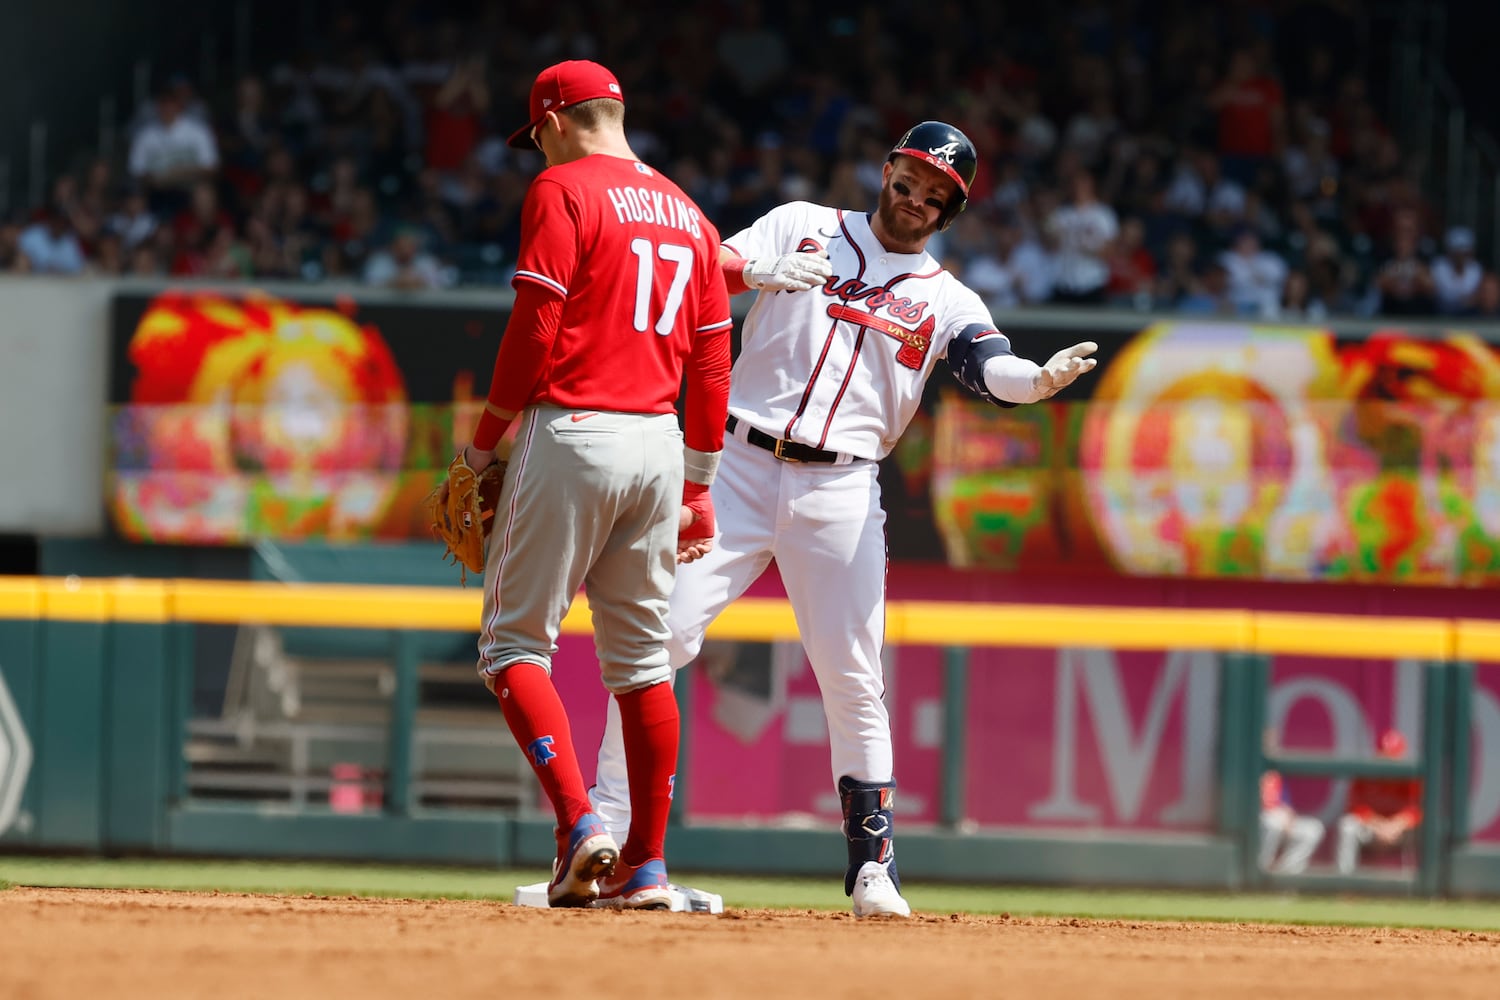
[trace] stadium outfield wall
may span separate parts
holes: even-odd
[[[995,317],[1029,356],[1088,334],[1104,345],[1099,397],[1003,412],[954,404],[941,393],[891,466],[892,616],[923,607],[931,629],[969,620],[977,641],[890,641],[888,668],[902,777],[903,870],[914,876],[965,879],[976,850],[995,860],[985,877],[1015,881],[1251,886],[1266,880],[1249,862],[1255,774],[1272,762],[1286,770],[1293,795],[1332,826],[1348,776],[1369,770],[1372,733],[1397,724],[1423,752],[1401,766],[1446,792],[1400,873],[1381,868],[1348,889],[1500,894],[1500,669],[1441,629],[1420,649],[1367,644],[1393,618],[1493,620],[1497,559],[1485,505],[1497,330],[1348,322],[1322,330],[1037,308]],[[93,851],[304,855],[545,865],[551,837],[523,774],[461,775],[465,761],[501,758],[493,712],[434,748],[430,717],[466,718],[463,698],[432,707],[427,694],[452,680],[472,694],[472,640],[453,630],[191,619],[158,592],[121,597],[113,578],[399,584],[456,590],[450,569],[398,519],[360,524],[327,497],[275,492],[276,430],[257,414],[227,427],[193,396],[225,387],[202,383],[205,350],[244,336],[293,345],[287,356],[337,388],[348,350],[373,363],[375,395],[324,424],[393,466],[396,497],[423,492],[481,393],[511,296],[493,291],[409,294],[302,284],[263,288],[0,277],[0,400],[0,454],[13,472],[0,487],[0,532],[38,537],[40,572],[75,582],[17,581],[0,644],[0,673],[12,691],[0,714],[32,735],[0,746],[0,785],[27,764],[25,799],[0,800],[7,847]],[[680,688],[693,747],[673,851],[689,867],[814,873],[839,864],[816,691],[794,634],[726,641]],[[1361,615],[1317,650],[1197,643],[991,646],[1052,605],[1113,605],[1108,621],[1139,619],[1163,608]],[[1203,457],[1176,426],[1227,433],[1234,447],[1206,456],[1208,468],[1242,477],[1232,488],[1194,477]],[[369,679],[368,704],[313,706],[312,682],[350,685],[351,662]],[[1128,404],[1131,391],[1180,400],[1181,385],[1153,383],[1166,371],[1194,397],[1233,405],[1160,411]],[[499,811],[432,806],[476,784],[510,797]],[[563,641],[568,684],[595,678],[585,637]],[[276,775],[248,774],[267,734],[293,749]],[[586,685],[576,691],[582,745],[603,716]],[[1461,406],[1423,410],[1432,386],[1466,395]],[[1143,483],[1179,507],[1130,507]],[[424,362],[456,348],[478,373]],[[1133,441],[1168,443],[1140,469]],[[1179,532],[1182,509],[1220,520]],[[779,602],[779,580],[765,579],[752,597]],[[231,491],[271,499],[250,515]],[[1405,531],[1429,512],[1441,531]],[[291,688],[298,663],[324,665]],[[264,795],[267,781],[292,790],[284,801]],[[1060,634],[1089,634],[1081,616]],[[1344,887],[1324,872],[1311,885]]]
[[[1436,618],[1384,620],[1223,610],[1070,608],[893,601],[888,640],[896,649],[934,647],[942,651],[938,809],[927,822],[903,822],[904,865],[909,876],[964,881],[1298,888],[1433,895],[1500,894],[1500,849],[1474,835],[1490,822],[1474,815],[1488,809],[1494,698],[1476,685],[1473,661],[1500,661],[1500,628],[1491,622]],[[544,865],[551,847],[550,824],[535,808],[477,809],[423,804],[418,750],[423,683],[425,635],[470,629],[478,597],[451,589],[220,581],[11,577],[0,583],[0,846],[90,852],[312,857],[517,865]],[[323,795],[276,803],[209,796],[190,777],[206,746],[194,737],[193,631],[212,624],[247,626],[252,622],[290,630],[308,627],[369,630],[384,639],[393,671],[380,765],[350,777],[331,766]],[[1255,867],[1259,774],[1269,766],[1295,780],[1377,775],[1423,781],[1423,822],[1401,866],[1380,865],[1346,877],[1324,867],[1304,876],[1271,876]],[[1057,633],[1081,637],[1056,653],[1067,681],[1067,714],[1113,777],[1102,787],[1067,743],[1049,764],[1056,781],[1045,815],[1021,829],[985,823],[974,779],[994,767],[979,743],[984,686],[1037,671],[1033,663],[977,660],[978,651],[1042,649]],[[1284,653],[1340,660],[1389,654],[1414,662],[1413,753],[1397,761],[1356,753],[1307,753],[1268,745],[1262,735],[1278,709],[1271,658]],[[701,748],[705,667],[680,675],[687,743],[674,806],[673,853],[683,868],[790,874],[836,868],[837,838],[817,824],[717,815],[699,807],[724,780]],[[1151,692],[1144,718],[1120,694],[1121,671],[1077,656],[1089,650],[1188,653]],[[795,623],[784,601],[752,598],[735,605],[711,630],[710,639],[765,643],[796,639]],[[1163,767],[1166,718],[1189,730],[1204,710],[1210,740],[1203,753]],[[1133,829],[1104,806],[1133,796],[1150,817]],[[589,610],[580,598],[564,627],[569,638],[587,635]],[[742,801],[750,801],[758,775],[737,763]],[[250,740],[254,720],[241,715],[230,734]],[[1003,771],[1019,778],[1027,767],[1019,760]]]

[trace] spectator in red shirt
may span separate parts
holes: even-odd
[[[457,64],[449,78],[437,92],[428,111],[426,125],[426,166],[439,171],[454,171],[462,166],[479,141],[483,117],[488,109],[490,99],[486,62],[482,55],[475,55]]]
[[[220,240],[220,232],[228,232],[232,245],[235,229],[233,220],[220,206],[215,185],[209,181],[200,181],[192,188],[190,205],[175,216],[171,225],[176,251],[171,262],[171,274],[196,277],[213,271],[209,261],[220,256],[220,251],[227,245]]]
[[[1354,779],[1350,786],[1347,809],[1338,824],[1337,863],[1341,874],[1352,874],[1357,866],[1362,847],[1369,845],[1387,849],[1402,846],[1421,822],[1422,781],[1414,778],[1359,778]],[[1390,729],[1381,735],[1377,748],[1381,757],[1399,759],[1405,756],[1407,743],[1401,731]]]
[[[1256,48],[1246,47],[1234,51],[1225,77],[1208,98],[1208,105],[1218,112],[1218,150],[1224,157],[1224,173],[1247,185],[1262,161],[1279,154],[1284,144],[1284,98],[1281,86],[1266,70]]]
[[[1111,248],[1107,256],[1110,272],[1108,291],[1110,300],[1136,305],[1138,296],[1144,296],[1143,308],[1149,307],[1157,270],[1155,260],[1144,244],[1145,228],[1140,218],[1130,217],[1123,222],[1119,239]]]
[[[211,240],[216,230],[226,227],[233,228],[233,219],[221,208],[216,187],[211,181],[201,181],[192,188],[190,204],[173,218],[172,226],[180,243],[196,247],[204,246]]]

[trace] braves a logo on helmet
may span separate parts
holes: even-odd
[[[957,156],[960,150],[960,143],[955,140],[939,146],[930,148],[926,151],[934,157],[940,158],[950,165],[954,163]]]
[[[549,735],[536,738],[530,742],[525,749],[526,754],[530,757],[536,767],[546,767],[557,755],[551,748],[555,739]]]

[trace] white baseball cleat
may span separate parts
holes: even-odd
[[[911,912],[908,902],[902,897],[890,876],[886,865],[875,861],[868,861],[859,869],[852,893],[853,911],[856,918],[876,917],[883,918],[908,917]]]

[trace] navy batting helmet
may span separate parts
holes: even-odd
[[[965,207],[978,164],[977,152],[972,142],[956,127],[939,121],[925,121],[914,126],[898,140],[888,156],[888,163],[898,155],[907,155],[940,169],[956,183],[959,191],[958,197],[947,206],[940,221],[940,228],[945,229]]]

